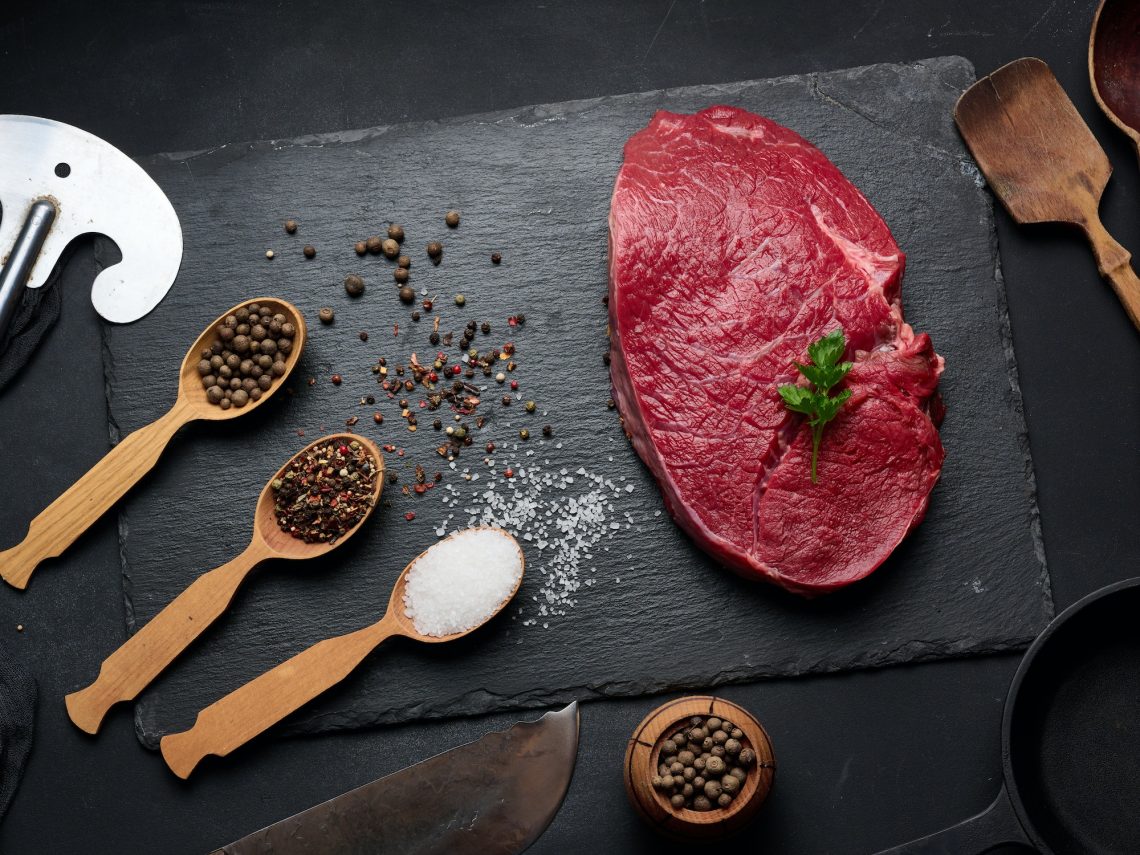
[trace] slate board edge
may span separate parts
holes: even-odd
[[[1035,481],[1026,428],[996,236],[993,227],[993,201],[979,184],[989,227],[994,255],[994,274],[1001,335],[1014,411],[1020,422],[1017,439],[1024,458],[1031,533],[1035,554],[1041,563],[1040,585],[1046,616],[1054,613],[1041,531]],[[451,707],[439,707],[418,717],[440,719],[463,715],[477,715],[494,710],[536,708],[575,698],[574,693],[587,692],[586,700],[621,694],[654,694],[692,687],[695,683],[683,678],[673,683],[639,687],[637,682],[574,686],[538,694],[532,693],[507,699],[483,692],[483,701],[471,702],[473,692],[456,701]],[[465,123],[514,121],[527,125],[547,107],[556,106],[560,115],[582,114],[617,97],[645,97],[726,89],[755,81],[735,81],[582,99],[551,105],[537,105],[416,123],[442,126]],[[712,681],[702,678],[701,686],[720,686],[769,678],[872,668],[897,663],[883,662],[881,654],[836,667],[826,665],[808,666],[789,663],[786,669],[744,673],[729,668]],[[931,642],[917,642],[908,662],[986,654],[1026,646],[1033,638],[1029,634],[1002,639],[991,639],[982,644]],[[292,138],[289,144],[318,146],[376,138],[399,126],[389,125],[366,129],[343,131]],[[133,584],[125,553],[128,526],[124,513],[119,516],[120,551],[128,633],[138,629],[131,594]],[[274,139],[218,146],[194,152],[155,154],[138,161],[179,161],[214,153],[232,146],[234,153],[275,145]],[[335,726],[317,725],[322,730],[341,730],[407,721],[382,710]],[[952,56],[889,64],[931,69],[939,79],[938,66],[966,68],[973,77],[973,65],[966,58]],[[311,732],[315,719],[297,718],[275,729],[279,735]],[[139,704],[135,710],[136,731],[141,742],[150,749],[158,747],[154,731],[147,735]],[[765,82],[819,80],[820,72],[768,78]],[[104,366],[107,377],[114,376],[114,357],[104,332]],[[121,432],[113,418],[109,418],[109,431],[114,441]],[[879,63],[831,72],[846,72],[883,65]],[[112,391],[107,384],[108,404]]]

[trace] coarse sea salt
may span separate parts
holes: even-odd
[[[406,614],[421,634],[437,637],[473,629],[489,618],[513,594],[523,573],[523,557],[517,542],[508,533],[492,528],[475,528],[460,531],[434,545],[415,561],[407,572],[407,581],[403,599]]]

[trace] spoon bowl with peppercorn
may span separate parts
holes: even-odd
[[[206,755],[225,756],[344,679],[381,643],[395,635],[434,645],[464,637],[493,619],[513,598],[521,584],[525,567],[524,555],[516,539],[501,529],[477,526],[454,533],[414,558],[397,579],[385,615],[376,623],[350,633],[319,642],[263,674],[201,711],[191,729],[163,737],[160,748],[169,767],[181,778],[186,778]]]
[[[258,298],[238,304],[208,325],[189,350],[180,369],[178,395],[172,408],[156,421],[129,434],[83,476],[32,521],[24,541],[0,553],[0,577],[18,589],[25,589],[38,564],[63,552],[152,469],[176,431],[193,420],[227,420],[253,411],[287,380],[301,356],[307,332],[302,314],[288,302],[274,298]]]
[[[247,550],[229,562],[202,575],[102,663],[97,679],[89,686],[65,697],[69,716],[79,729],[96,734],[106,713],[116,702],[132,700],[226,610],[243,580],[257,565],[269,558],[300,560],[318,557],[343,544],[361,528],[379,502],[384,480],[383,459],[379,450],[370,440],[346,434],[334,434],[312,442],[287,462],[262,490],[255,510],[253,533]]]

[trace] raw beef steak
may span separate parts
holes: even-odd
[[[765,578],[793,591],[812,595],[844,586],[871,573],[923,517],[945,455],[936,429],[942,413],[936,390],[943,363],[926,334],[916,334],[903,318],[899,289],[905,260],[882,219],[863,196],[819,150],[793,132],[766,118],[721,105],[690,116],[661,112],[627,142],[610,212],[610,311],[614,395],[635,448],[656,477],[672,517],[703,548],[743,575]],[[854,394],[824,433],[815,485],[810,481],[811,432],[803,417],[788,412],[776,389],[781,384],[803,382],[793,363],[807,360],[807,346],[839,325],[847,336],[847,358],[855,363],[844,384]]]

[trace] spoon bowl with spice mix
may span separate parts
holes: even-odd
[[[95,734],[108,710],[117,702],[132,700],[226,610],[243,580],[259,564],[269,558],[298,560],[319,557],[344,543],[361,528],[378,503],[383,485],[383,459],[377,447],[367,439],[338,433],[316,440],[297,454],[277,472],[262,491],[255,510],[253,535],[245,551],[229,562],[202,575],[102,663],[97,679],[89,686],[65,697],[68,713],[74,724],[86,732]]]
[[[0,577],[19,590],[25,588],[39,563],[62,553],[154,467],[169,441],[182,426],[193,420],[228,420],[252,411],[278,391],[299,361],[307,332],[302,314],[290,303],[273,298],[258,298],[236,305],[210,324],[194,343],[181,365],[177,399],[169,411],[158,420],[129,434],[73,485],[34,519],[23,542],[0,553]]]
[[[321,641],[266,672],[200,712],[191,730],[165,736],[160,743],[163,757],[174,773],[185,780],[205,755],[226,756],[345,678],[381,643],[395,634],[433,645],[461,638],[493,619],[510,601],[521,586],[525,565],[524,555],[515,538],[500,529],[478,526],[456,532],[417,556],[402,572],[392,592],[386,613],[378,622],[351,633]]]

